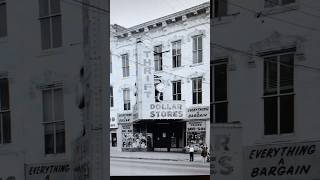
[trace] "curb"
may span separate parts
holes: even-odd
[[[184,160],[170,159],[162,159],[152,158],[136,157],[131,157],[115,156],[110,156],[110,158],[128,159],[132,159],[147,160],[159,160],[163,162],[167,161],[176,162],[189,162],[189,160],[188,159]],[[192,166],[194,165],[198,166],[202,168],[210,168],[210,164],[204,164],[201,162],[195,162],[188,164],[184,164],[188,166]]]
[[[171,161],[176,161],[174,162],[181,161],[186,161],[184,160],[170,159],[165,159],[151,158],[137,157],[131,157],[117,156],[110,156],[110,158],[117,158],[130,159],[134,159],[149,160],[156,160]]]

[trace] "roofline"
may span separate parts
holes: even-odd
[[[168,21],[166,20],[171,20],[177,17],[184,16],[185,16],[189,13],[193,12],[197,12],[198,10],[205,9],[210,9],[210,1],[203,3],[199,5],[195,6],[192,7],[175,13],[165,16],[152,20],[127,28],[126,28],[127,30],[126,31],[117,33],[117,34],[121,34],[126,32],[139,31],[139,29],[144,29],[150,26],[154,26],[158,23],[162,23]]]
[[[148,26],[154,24],[158,22],[161,22],[170,19],[175,18],[175,17],[184,15],[188,12],[190,12],[198,10],[203,8],[210,7],[210,1],[203,3],[199,5],[195,6],[192,7],[175,13],[167,15],[163,17],[162,17],[152,20],[127,28],[129,30],[134,30],[142,27]]]

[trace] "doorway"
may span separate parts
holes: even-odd
[[[117,147],[117,133],[111,133],[112,147]]]

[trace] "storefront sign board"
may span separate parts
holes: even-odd
[[[209,119],[210,117],[210,110],[209,106],[201,106],[199,107],[192,107],[187,109],[186,116],[187,119]]]
[[[133,117],[132,113],[119,113],[118,116],[118,122],[119,124],[128,123],[132,123],[133,121]]]

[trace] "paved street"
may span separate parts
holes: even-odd
[[[110,157],[110,164],[111,168],[110,170],[111,176],[124,176],[135,175],[140,176],[151,175],[209,175],[209,163],[198,162],[180,161],[161,160],[151,159],[136,159],[132,158],[114,157]]]
[[[189,161],[189,154],[187,153],[166,152],[122,152],[111,149],[110,150],[110,157],[117,158],[123,158],[134,159],[159,160],[178,161]],[[200,154],[194,154],[194,162],[202,162],[202,158],[201,158]]]

